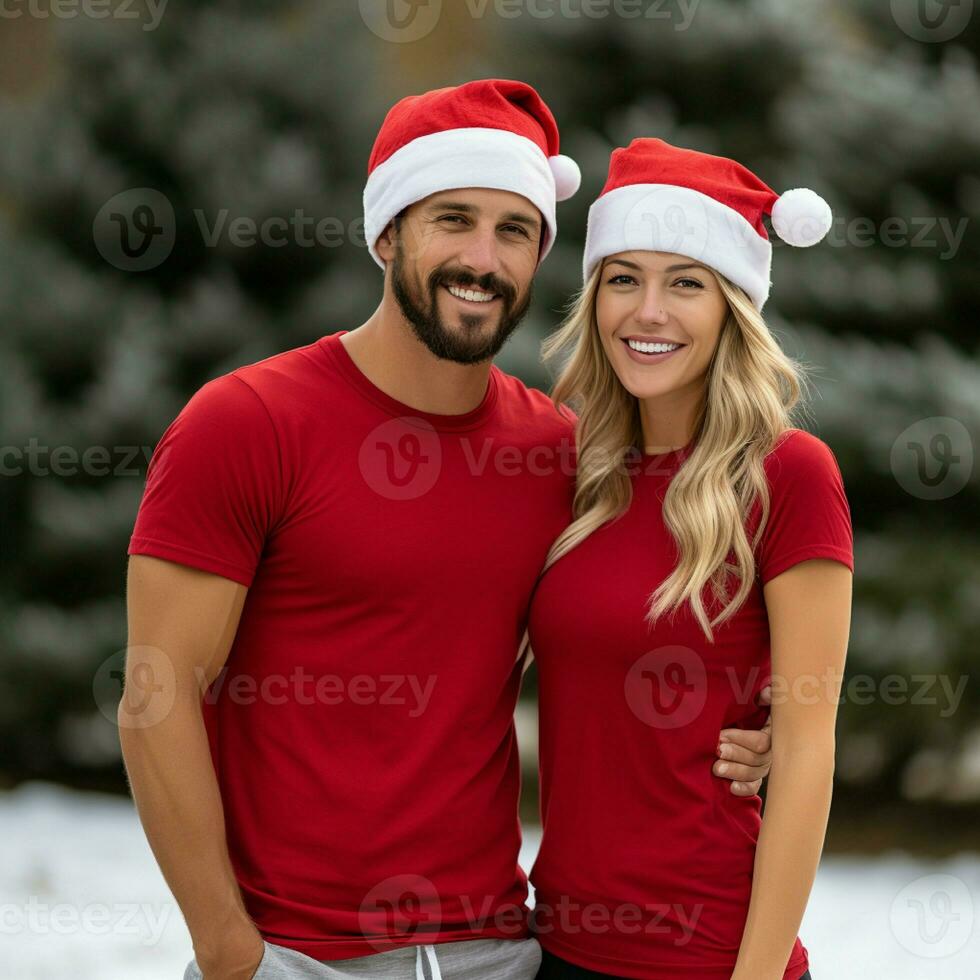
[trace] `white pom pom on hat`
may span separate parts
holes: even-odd
[[[833,221],[831,208],[825,200],[812,190],[807,188],[793,188],[782,193],[771,208],[771,219],[773,227],[780,239],[789,244],[798,247],[808,247],[820,242],[831,228]]]
[[[577,192],[581,184],[581,172],[577,163],[571,157],[561,154],[549,156],[548,162],[555,180],[556,198],[560,202],[569,199]]]

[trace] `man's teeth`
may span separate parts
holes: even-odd
[[[461,288],[453,285],[448,285],[447,288],[452,295],[465,300],[477,302],[488,302],[494,299],[497,294],[483,292],[478,290],[468,289]]]
[[[648,343],[641,342],[630,339],[627,342],[631,349],[641,352],[648,353],[662,353],[675,350],[681,346],[680,344]]]

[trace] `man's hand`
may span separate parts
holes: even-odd
[[[725,729],[721,731],[717,751],[719,758],[713,765],[713,774],[733,781],[729,790],[737,796],[752,796],[759,792],[763,780],[769,773],[772,761],[771,746],[771,714],[761,730]],[[767,686],[760,691],[758,701],[760,705],[771,705],[771,687]]]

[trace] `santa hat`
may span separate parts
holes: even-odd
[[[639,138],[612,153],[607,182],[589,212],[583,270],[585,282],[604,257],[624,251],[647,250],[678,253],[705,264],[742,288],[760,312],[769,294],[772,247],[762,218],[770,213],[773,227],[780,239],[794,246],[808,247],[822,240],[833,223],[830,206],[811,189],[797,188],[778,194],[738,161],[671,145],[659,138]]]
[[[580,169],[571,158],[559,154],[559,135],[554,116],[534,88],[523,82],[505,79],[482,79],[405,98],[393,106],[385,118],[370,157],[364,196],[365,234],[370,254],[383,269],[384,265],[375,248],[377,240],[394,216],[407,206],[439,191],[469,187],[500,189],[522,194],[539,209],[545,224],[538,262],[549,252],[556,234],[555,203],[573,196],[580,183]]]

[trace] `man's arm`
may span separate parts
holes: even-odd
[[[771,714],[762,729],[725,729],[720,732],[717,749],[718,759],[713,765],[713,774],[732,781],[730,791],[737,796],[752,796],[759,792],[764,778],[768,776],[772,764],[771,739]],[[760,705],[771,705],[771,687],[767,686],[761,690],[758,701]]]
[[[248,589],[230,579],[145,555],[132,555],[129,561],[127,583],[128,640],[124,693],[118,709],[120,741],[133,798],[152,851],[189,927],[198,964],[207,980],[251,980],[265,950],[261,935],[247,914],[228,854],[222,803],[201,712],[202,696],[227,660]]]

